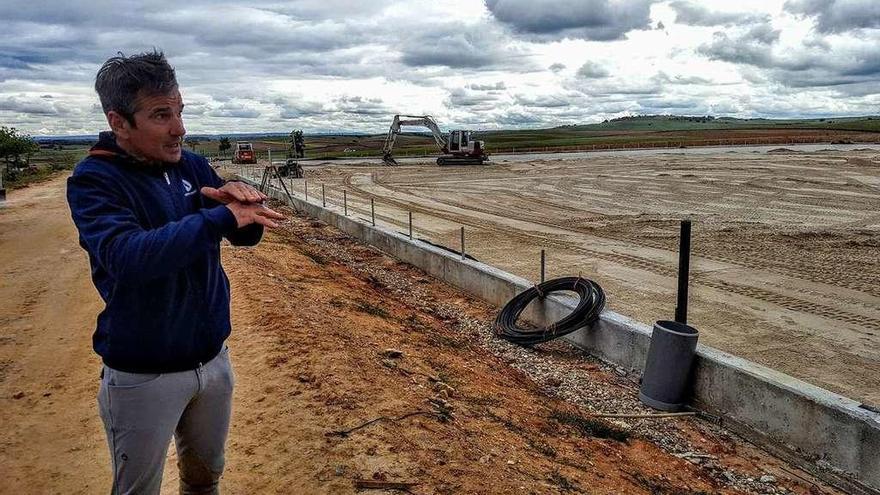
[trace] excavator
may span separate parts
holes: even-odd
[[[383,147],[383,162],[393,166],[398,164],[391,154],[397,137],[400,133],[401,126],[420,126],[427,127],[431,132],[436,143],[442,154],[437,160],[438,166],[451,165],[483,165],[490,157],[485,151],[484,141],[471,140],[471,131],[461,130],[453,130],[445,137],[434,119],[428,115],[421,116],[395,115]]]

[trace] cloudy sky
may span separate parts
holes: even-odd
[[[0,3],[4,28],[0,34],[0,123],[37,135],[92,134],[106,127],[93,87],[94,75],[102,62],[119,51],[130,54],[159,47],[176,68],[186,106],[186,122],[189,133],[332,131],[385,131],[394,113],[433,114],[444,129],[455,126],[477,129],[542,127],[591,122],[630,114],[675,114],[781,118],[879,114],[880,110],[880,0],[669,0],[414,0],[375,2],[337,0],[263,1],[229,3],[195,0],[134,3],[108,0],[16,1]]]

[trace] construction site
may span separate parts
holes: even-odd
[[[880,404],[880,293],[875,282],[880,278],[877,249],[880,244],[880,195],[880,156],[877,149],[853,146],[851,151],[772,149],[751,152],[722,150],[696,153],[680,150],[650,155],[593,154],[500,158],[490,167],[438,168],[431,163],[411,163],[392,169],[357,163],[315,167],[306,173],[314,185],[324,184],[328,203],[340,207],[346,192],[350,216],[370,217],[370,198],[374,198],[377,222],[406,232],[411,211],[415,236],[458,250],[461,226],[465,227],[467,253],[481,261],[533,281],[540,279],[540,251],[545,249],[547,278],[581,274],[602,283],[613,309],[644,323],[671,316],[675,306],[675,280],[680,219],[693,220],[692,302],[689,320],[700,330],[702,342],[836,392],[874,404]],[[291,187],[302,196],[304,184],[300,180]]]
[[[0,2],[0,392],[0,495],[90,494],[375,495],[880,495],[880,0],[541,0],[193,2]]]
[[[320,184],[320,198],[312,188],[312,202],[321,206],[313,215],[480,298],[501,305],[514,294],[549,278],[575,275],[600,282],[611,306],[624,315],[623,325],[611,315],[610,337],[598,336],[595,323],[569,341],[637,376],[651,360],[643,326],[628,321],[647,322],[674,317],[700,329],[707,360],[728,371],[698,377],[693,402],[738,424],[767,447],[783,442],[800,456],[819,445],[812,456],[856,456],[855,469],[876,465],[873,447],[877,439],[877,335],[880,305],[872,281],[876,279],[878,152],[876,146],[817,147],[729,148],[658,152],[606,153],[497,157],[490,167],[458,167],[453,171],[415,160],[392,169],[356,162],[317,166],[300,181],[277,179],[278,198],[309,211],[308,178]],[[682,282],[679,224],[687,223],[687,253],[694,244],[692,314],[680,314]],[[817,437],[811,430],[822,415],[839,416],[829,402],[844,406],[860,433],[847,439],[832,431]],[[440,256],[487,267],[475,273],[407,247],[392,248],[396,235],[422,249],[439,248]],[[270,171],[261,167],[237,173],[255,184],[262,168],[261,189],[273,189]],[[554,329],[560,309],[533,308],[532,318]],[[754,384],[714,382],[731,372],[761,377]],[[731,403],[751,394],[762,403],[743,411]],[[838,482],[852,492],[862,489],[860,481],[851,486],[844,475]],[[804,409],[791,403],[805,399],[815,404]],[[789,388],[790,396],[779,397],[780,388]],[[562,302],[561,314],[575,308]],[[629,339],[620,337],[621,329],[634,335]],[[782,408],[784,419],[770,417]],[[502,295],[512,283],[513,294]]]
[[[877,249],[880,244],[880,148],[875,144],[676,149],[554,154],[493,154],[468,165],[439,167],[435,157],[383,159],[256,159],[257,163],[218,163],[220,174],[264,188],[288,218],[255,248],[221,247],[232,288],[233,333],[228,342],[235,362],[236,396],[223,485],[228,493],[637,493],[874,494],[878,490],[880,313]],[[0,441],[4,491],[11,493],[95,493],[107,489],[109,470],[101,422],[92,408],[100,360],[82,341],[88,339],[102,303],[90,284],[86,254],[79,249],[64,199],[64,176],[10,193],[0,213],[0,312],[5,330],[0,345],[3,424],[15,424]],[[675,414],[644,406],[638,395],[654,321],[674,319],[681,220],[692,225],[688,324],[700,331],[689,405]],[[600,320],[561,339],[533,346],[520,346],[497,337],[494,322],[503,303],[542,280],[571,276],[594,280],[608,297]],[[523,317],[543,326],[572,311],[572,298],[551,296]],[[173,493],[178,480],[171,448],[162,493]],[[296,175],[277,173],[296,161]]]

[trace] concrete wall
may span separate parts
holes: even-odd
[[[722,424],[808,471],[851,493],[880,495],[880,414],[861,408],[858,402],[811,385],[784,374],[706,346],[698,345],[691,405],[718,418]],[[343,215],[342,208],[324,208],[297,197],[287,198],[283,192],[273,189],[270,195],[389,254],[490,303],[502,306],[518,293],[532,286],[532,282],[473,260],[463,260],[456,254],[392,231]],[[639,373],[645,365],[652,328],[606,309],[592,330],[581,329],[565,337],[569,341],[608,362]],[[576,307],[576,298],[553,295],[547,298],[542,306],[523,315],[535,323],[544,324],[561,319]]]

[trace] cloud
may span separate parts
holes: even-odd
[[[305,100],[301,98],[281,98],[276,98],[275,104],[279,106],[280,110],[280,117],[284,119],[296,119],[306,117],[322,115],[326,113],[323,103]]]
[[[713,60],[719,60],[739,64],[747,64],[762,67],[773,66],[772,45],[779,39],[780,31],[774,30],[770,24],[760,24],[738,35],[731,37],[725,32],[715,32],[711,43],[702,45],[698,48],[698,52]]]
[[[264,8],[273,12],[286,15],[304,20],[336,19],[350,17],[368,18],[382,13],[384,8],[394,8],[394,2],[388,2],[385,7],[379,7],[375,4],[370,2],[353,2],[349,0],[298,0],[294,2],[281,3],[275,2],[265,2]]]
[[[553,72],[558,72],[564,70],[567,66],[561,63],[554,63],[548,67],[549,70]]]
[[[763,69],[769,79],[790,88],[833,87],[877,81],[880,76],[880,52],[876,48],[880,42],[880,33],[852,41],[836,48],[827,40],[820,41],[809,39],[798,45],[781,48],[777,46],[780,38],[780,31],[772,28],[769,24],[761,24],[734,36],[721,32],[716,32],[711,43],[701,45],[697,51],[711,59]],[[761,80],[750,74],[750,80],[757,83]]]
[[[389,115],[391,112],[381,98],[367,98],[360,96],[349,96],[345,95],[336,99],[330,107],[330,110],[340,112],[356,115]]]
[[[304,21],[278,12],[252,7],[232,5],[224,7],[222,15],[211,16],[210,22],[205,22],[205,6],[189,6],[172,10],[151,12],[144,17],[142,24],[146,28],[164,32],[185,33],[198,45],[232,49],[240,53],[252,55],[254,46],[260,50],[274,49],[271,53],[295,47],[302,51],[326,51],[348,47],[362,43],[366,33],[356,24],[328,19]]]
[[[496,91],[508,89],[503,81],[499,81],[493,84],[471,84],[467,86],[467,88],[476,91]]]
[[[186,103],[183,112],[184,116],[200,116],[205,114],[209,110],[205,105],[201,104]]]
[[[436,44],[418,43],[403,50],[401,60],[404,64],[412,67],[429,66],[443,66],[453,68],[478,68],[491,65],[494,61],[493,56],[481,47],[479,43],[463,35],[456,34],[441,38],[440,43]]]
[[[789,0],[784,5],[784,10],[792,14],[814,18],[816,28],[819,32],[828,33],[840,33],[856,29],[873,28],[880,28],[880,2],[873,0]]]
[[[608,77],[610,74],[608,70],[596,63],[591,61],[586,61],[579,69],[577,73],[579,77],[587,79],[599,79]]]
[[[235,118],[253,119],[258,117],[262,114],[260,111],[254,108],[250,108],[244,104],[228,102],[223,104],[219,107],[207,112],[206,115],[214,117]]]
[[[826,52],[831,51],[831,45],[828,40],[818,36],[807,36],[802,41],[803,46],[809,49],[820,50]]]
[[[44,98],[38,97],[15,96],[9,97],[0,97],[0,111],[15,112],[30,115],[53,116],[60,116],[69,113],[68,109],[61,105]]]
[[[684,97],[660,97],[658,98],[648,98],[637,100],[638,105],[648,113],[658,114],[671,113],[697,113],[696,110],[702,107],[703,103],[699,99]]]
[[[550,0],[538,2],[531,0],[485,0],[485,5],[496,20],[512,28],[515,32],[537,40],[548,41],[569,38],[603,41],[622,39],[629,31],[651,29],[650,7],[654,0]]]
[[[464,26],[457,24],[447,23],[430,27],[413,36],[401,40],[401,62],[408,67],[441,66],[451,68],[479,69],[498,68],[512,68],[529,64],[526,59],[527,55],[510,46],[503,33],[496,27],[481,23]]]
[[[576,83],[570,86],[570,88],[592,97],[599,97],[624,100],[636,96],[656,95],[662,93],[664,89],[662,82],[650,79],[646,80],[641,80],[610,78],[602,78],[604,79],[585,80],[581,79]]]
[[[533,96],[520,94],[515,97],[516,103],[523,106],[530,107],[554,108],[563,107],[568,107],[572,105],[569,95],[543,95]]]
[[[769,14],[758,14],[746,12],[728,12],[714,11],[710,10],[703,5],[689,1],[676,0],[670,3],[670,7],[676,12],[676,22],[680,24],[684,24],[696,26],[727,26],[760,23],[767,23],[771,20]]]
[[[495,92],[483,91],[473,91],[472,89],[458,88],[450,90],[444,104],[449,108],[473,107],[477,108],[490,109],[499,98]]]
[[[651,80],[664,84],[687,85],[705,85],[712,84],[711,80],[698,76],[687,76],[679,75],[669,76],[665,71],[660,71],[652,77]]]
[[[512,125],[517,126],[527,124],[533,124],[542,122],[542,119],[534,113],[526,111],[512,109],[504,112],[495,118],[496,122],[503,125]]]

